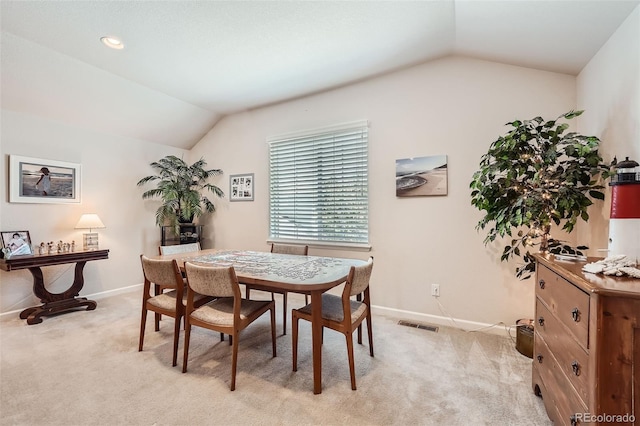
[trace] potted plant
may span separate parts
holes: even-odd
[[[507,260],[514,256],[523,256],[524,263],[516,268],[516,276],[521,279],[529,278],[535,270],[535,262],[530,250],[537,246],[544,252],[582,254],[583,246],[574,248],[561,241],[549,237],[552,225],[561,226],[566,232],[571,232],[579,218],[588,221],[589,217],[587,210],[593,199],[604,200],[600,179],[608,178],[610,168],[603,161],[598,152],[600,140],[594,136],[584,136],[573,132],[565,133],[569,125],[558,121],[563,118],[568,120],[581,115],[584,111],[571,111],[547,122],[540,117],[529,120],[516,120],[506,124],[512,127],[507,133],[492,143],[487,153],[482,156],[479,170],[474,173],[471,183],[471,204],[486,214],[478,223],[476,229],[484,229],[489,225],[489,231],[484,241],[485,245],[499,237],[507,237],[500,261]]]
[[[156,224],[161,226],[167,223],[173,227],[175,234],[179,236],[179,223],[189,223],[206,212],[215,212],[214,203],[202,193],[208,191],[219,197],[223,197],[225,193],[218,187],[206,181],[210,178],[223,173],[221,169],[206,169],[206,161],[201,159],[190,165],[174,155],[170,155],[150,164],[159,174],[144,177],[138,181],[137,185],[142,186],[149,182],[157,182],[156,188],[148,190],[141,195],[143,199],[159,197],[163,200],[156,212]]]

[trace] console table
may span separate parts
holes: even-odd
[[[33,277],[33,292],[44,304],[26,309],[20,313],[20,319],[26,319],[29,325],[37,324],[43,321],[41,317],[66,312],[75,308],[86,306],[86,310],[94,310],[97,306],[96,302],[82,297],[78,297],[84,283],[83,270],[87,261],[107,259],[109,250],[105,249],[41,255],[20,255],[5,259],[0,259],[0,269],[7,271],[23,269],[28,269]],[[75,263],[75,273],[74,280],[70,287],[62,293],[50,293],[45,287],[41,267],[66,264]]]

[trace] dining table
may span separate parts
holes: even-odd
[[[153,256],[157,259],[175,259],[183,270],[186,262],[202,265],[217,266],[233,266],[239,283],[252,285],[264,290],[284,291],[310,295],[312,310],[312,345],[314,394],[321,394],[322,387],[322,293],[345,282],[352,266],[360,266],[366,264],[365,260],[345,258],[294,255],[245,250],[206,249],[195,252]]]

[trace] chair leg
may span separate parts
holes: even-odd
[[[173,351],[173,355],[172,366],[176,366],[177,364],[178,343],[180,332],[180,328],[182,316],[180,316],[176,315],[174,326],[174,334]],[[185,326],[186,328],[186,324],[185,322]]]
[[[347,333],[349,334],[345,334],[348,355],[350,375],[351,377],[351,386],[352,390],[356,390],[356,381],[355,377],[354,358],[353,337],[351,333]]]
[[[305,306],[309,304],[309,302],[308,297],[309,297],[306,293],[305,296]]]
[[[188,320],[187,321],[185,317],[186,324],[185,331],[185,341],[183,351],[183,364],[182,373],[186,373],[187,369],[187,365],[190,339],[191,325]]]
[[[287,323],[287,292],[284,292],[283,295],[283,335],[286,335]]]
[[[139,351],[143,350],[144,337],[146,322],[147,316],[147,312],[146,307],[143,306],[141,317],[140,333],[139,342]]]
[[[232,360],[231,383],[230,390],[233,391],[235,390],[235,385],[237,365],[238,343],[238,335],[237,335],[231,340],[233,340],[232,351]],[[233,336],[230,335],[230,340]]]
[[[362,323],[360,323],[357,328],[357,338],[358,344],[362,344]]]
[[[271,323],[272,345],[273,357],[276,357],[276,333],[275,328],[276,330],[275,309],[275,302],[270,310]]]
[[[250,299],[250,289],[251,289],[248,285],[246,286],[245,287],[245,297],[247,300]]]
[[[220,341],[224,341],[224,333],[220,332]]]
[[[159,331],[160,328],[159,327],[161,318],[161,314],[157,313],[155,313],[155,330],[156,332]]]
[[[366,318],[368,335],[370,351],[370,357],[374,357],[373,337],[372,326],[372,321],[371,312],[369,311]]]
[[[295,312],[295,310],[292,310],[292,352],[293,372],[297,371],[297,364],[298,342],[298,317]]]

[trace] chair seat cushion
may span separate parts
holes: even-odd
[[[176,290],[171,290],[171,291],[154,296],[146,301],[151,305],[162,309],[169,310],[175,310],[176,302]],[[200,300],[206,297],[206,296],[196,293],[194,295],[194,303],[196,303]],[[182,302],[186,307],[187,301],[187,295],[186,290],[183,294],[183,298]]]
[[[344,318],[344,314],[342,304],[342,299],[341,297],[329,294],[322,294],[322,317],[327,320],[339,322],[342,322]],[[356,321],[365,311],[367,307],[364,303],[352,300],[350,300],[351,318],[352,323]],[[298,311],[308,315],[311,315],[312,308],[310,303],[302,308],[298,309]]]
[[[204,305],[197,309],[191,314],[191,318],[196,319],[211,324],[225,326],[233,326],[233,308],[234,298],[230,297],[219,298]],[[241,303],[240,316],[241,320],[245,320],[253,313],[263,308],[271,303],[271,301],[261,301],[241,299]]]

